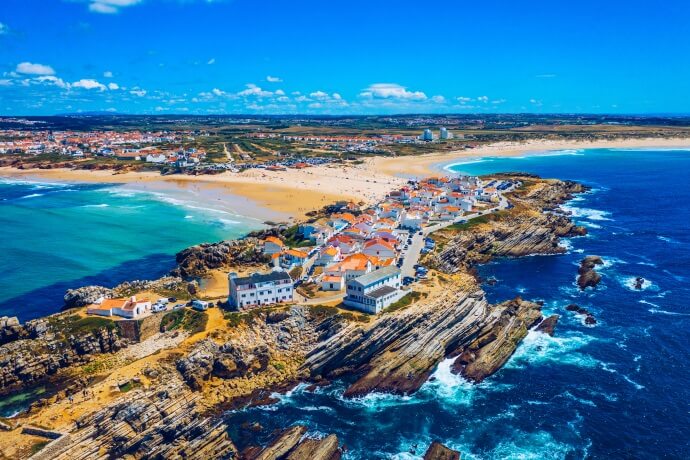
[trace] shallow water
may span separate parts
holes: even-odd
[[[449,363],[441,363],[434,376],[417,394],[406,397],[372,395],[351,401],[341,398],[347,382],[337,382],[312,394],[299,387],[274,406],[228,413],[232,436],[241,445],[266,441],[271,430],[299,423],[305,424],[312,434],[336,433],[349,448],[346,458],[356,459],[419,458],[430,442],[437,439],[463,452],[463,458],[687,458],[690,428],[690,341],[687,336],[690,325],[690,205],[687,177],[690,172],[690,151],[573,150],[523,158],[482,160],[451,167],[456,171],[479,174],[501,171],[525,171],[548,177],[579,180],[593,187],[593,191],[566,204],[577,222],[589,228],[589,236],[564,241],[568,254],[496,261],[481,268],[481,274],[498,278],[496,286],[485,286],[489,299],[496,302],[517,296],[545,301],[544,312],[562,315],[554,337],[531,331],[504,368],[480,385],[472,385],[449,372]],[[603,256],[602,282],[597,289],[580,292],[575,283],[579,260],[590,253]],[[564,310],[572,302],[593,311],[599,323],[594,327],[585,326],[582,318]],[[257,421],[266,429],[258,435],[240,430],[243,421]],[[639,275],[647,280],[640,291],[631,282]]]
[[[92,284],[111,286],[130,279],[155,279],[174,267],[174,255],[180,250],[195,244],[239,237],[262,225],[259,221],[235,215],[221,209],[213,209],[177,195],[138,191],[118,185],[69,184],[0,179],[0,309],[0,315],[18,316],[23,321],[57,311],[62,305],[62,297],[66,289]]]

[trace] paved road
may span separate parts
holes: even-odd
[[[424,246],[424,241],[425,235],[419,235],[419,231],[412,233],[412,244],[408,246],[408,250],[404,250],[402,254],[404,258],[403,264],[401,267],[402,277],[409,276],[414,277],[415,273],[414,265],[418,263],[420,256],[421,250]]]

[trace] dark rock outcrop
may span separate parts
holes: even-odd
[[[0,345],[26,337],[28,334],[24,327],[21,326],[17,317],[10,317],[4,316],[0,318]]]
[[[424,455],[423,460],[460,460],[460,453],[447,447],[438,441],[434,441],[430,446]]]
[[[186,278],[202,276],[212,269],[225,268],[241,265],[247,267],[261,264],[268,261],[261,251],[258,240],[253,237],[241,240],[234,240],[203,244],[184,249],[176,255],[177,268],[172,271],[172,275]]]
[[[586,256],[581,262],[578,272],[579,276],[578,275],[577,283],[582,291],[588,287],[595,287],[601,282],[601,275],[595,271],[596,266],[604,264],[600,256]]]
[[[551,336],[554,336],[554,331],[560,317],[556,313],[546,318],[537,326],[536,331],[542,332]]]
[[[575,312],[576,314],[584,316],[584,323],[587,325],[595,325],[597,322],[593,314],[586,309],[575,304],[571,304],[566,307],[567,311]]]
[[[637,290],[639,290],[643,289],[645,279],[641,277],[636,277],[635,280],[634,288]]]
[[[75,289],[68,290],[64,296],[64,304],[65,308],[81,307],[92,304],[99,300],[101,298],[111,298],[114,296],[112,290],[101,286],[86,286]]]

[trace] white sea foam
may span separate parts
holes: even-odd
[[[612,221],[611,214],[610,212],[588,208],[582,208],[563,204],[560,207],[564,212],[569,213],[574,217],[592,221]]]
[[[648,279],[644,278],[641,286],[641,290],[636,288],[637,281],[637,277],[633,276],[622,276],[617,278],[622,286],[626,288],[631,291],[636,292],[650,290],[659,290],[658,286]]]
[[[544,364],[564,364],[588,368],[596,367],[598,363],[596,359],[578,350],[584,347],[595,339],[590,336],[578,333],[566,336],[553,337],[543,333],[531,330],[519,346],[505,367],[517,369]]]
[[[574,395],[569,391],[565,391],[562,395],[558,395],[567,399],[570,399],[579,403],[585,405],[592,407],[597,407],[596,403],[593,401],[583,398],[578,397]]]
[[[103,204],[96,204],[84,205],[81,207],[88,208],[104,208],[109,207],[109,204],[101,203]]]
[[[527,432],[521,431],[517,431],[512,439],[503,441],[497,445],[494,449],[489,452],[483,452],[480,458],[491,459],[509,459],[532,460],[540,460],[544,458],[546,453],[548,458],[567,458],[575,452],[575,447],[558,441],[549,433],[545,431]]]
[[[20,197],[23,199],[33,198],[43,196],[45,195],[42,193],[33,193],[35,194],[31,194]]]
[[[676,240],[672,238],[660,235],[659,235],[656,237],[660,240],[670,244],[678,244],[680,243]]]

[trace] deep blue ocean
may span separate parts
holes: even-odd
[[[164,193],[137,190],[127,186],[108,184],[84,184],[36,182],[0,178],[0,315],[17,316],[23,321],[59,311],[63,304],[63,297],[66,289],[95,284],[111,287],[123,281],[137,279],[154,279],[174,268],[176,252],[195,244],[239,237],[261,226],[261,222],[236,215],[218,206],[214,208],[198,202],[188,193]]]
[[[439,440],[463,453],[463,458],[565,459],[588,458],[690,458],[690,150],[609,150],[563,151],[510,159],[489,158],[450,167],[451,171],[480,174],[503,171],[524,171],[547,177],[578,180],[592,187],[592,192],[578,197],[566,206],[577,222],[589,228],[589,236],[563,241],[570,250],[564,255],[498,260],[481,268],[483,277],[495,276],[499,283],[485,287],[490,300],[497,302],[515,297],[545,301],[544,313],[562,315],[554,337],[531,331],[504,368],[481,384],[474,386],[449,372],[449,362],[442,363],[433,375],[437,378],[410,397],[375,394],[352,400],[341,398],[346,383],[340,381],[310,394],[302,386],[283,396],[277,405],[228,413],[232,437],[241,445],[266,441],[271,430],[299,423],[307,425],[312,434],[336,433],[348,448],[346,459],[418,459],[432,440]],[[581,293],[575,284],[579,259],[592,253],[605,259],[601,285]],[[564,310],[572,302],[593,311],[599,323],[593,327],[585,326],[580,318]],[[265,428],[258,436],[239,429],[243,421],[258,422]],[[634,290],[633,280],[639,275],[647,280],[641,290]]]

